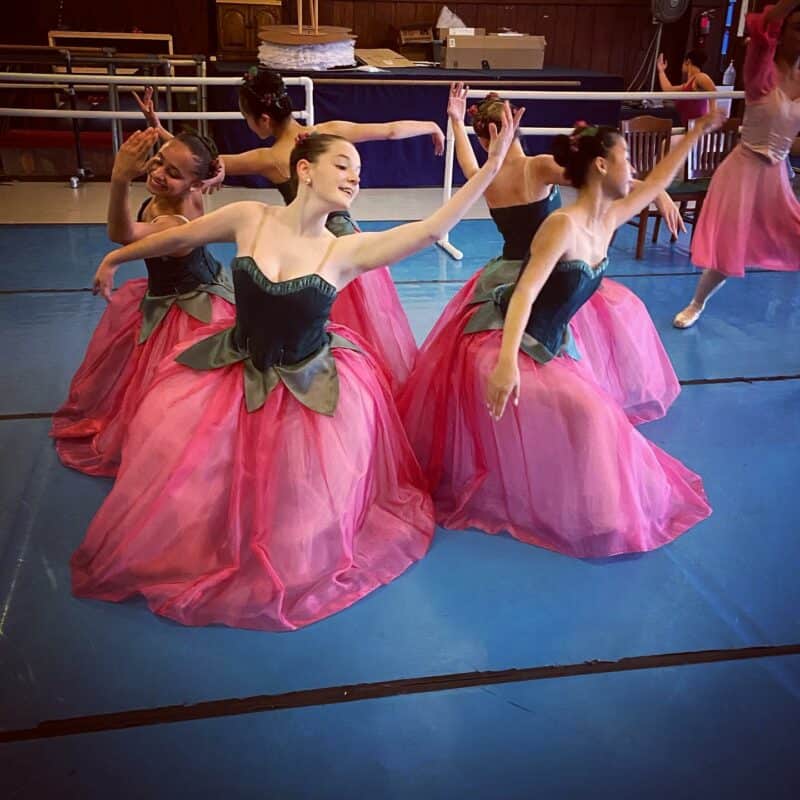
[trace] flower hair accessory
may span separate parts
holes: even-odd
[[[286,97],[287,93],[284,87],[278,91],[266,92],[262,94],[255,88],[254,84],[259,74],[259,67],[255,66],[251,66],[243,75],[244,87],[262,103],[267,106],[274,106]]]
[[[584,120],[580,120],[575,123],[574,128],[574,132],[569,136],[570,142],[570,149],[575,153],[579,147],[579,139],[583,137],[596,135],[599,129],[598,126],[590,125]]]
[[[298,134],[295,140],[295,146],[300,144],[311,136],[311,132],[303,131]]]

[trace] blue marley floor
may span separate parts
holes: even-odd
[[[672,330],[671,317],[690,298],[696,278],[687,256],[688,240],[647,246],[645,261],[634,260],[633,228],[622,230],[612,248],[610,273],[645,300],[685,387],[666,418],[644,428],[649,437],[703,476],[714,515],[667,547],[640,557],[588,562],[560,556],[501,536],[439,530],[429,555],[400,578],[340,614],[295,633],[271,634],[222,628],[184,628],[149,614],[143,603],[108,604],[73,599],[67,562],[111,484],[61,467],[47,436],[50,412],[60,405],[104,304],[85,290],[108,244],[103,225],[0,226],[0,335],[5,351],[0,373],[0,798],[421,798],[796,798],[800,796],[800,493],[797,488],[800,463],[800,275],[753,271],[720,292],[697,329]],[[501,248],[491,221],[468,221],[451,234],[466,258],[457,263],[434,247],[396,266],[393,273],[404,305],[420,342],[458,286]],[[143,275],[142,265],[130,265],[120,278]],[[218,257],[230,258],[231,247],[215,247]]]

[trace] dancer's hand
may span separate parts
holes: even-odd
[[[457,121],[463,123],[466,112],[466,99],[469,88],[462,82],[451,83],[447,109],[447,115],[453,122]]]
[[[660,53],[657,60],[656,65],[658,72],[663,73],[667,70],[668,66],[668,62],[664,58],[663,53]]]
[[[213,165],[216,170],[213,176],[203,181],[201,185],[201,193],[206,194],[211,194],[222,189],[222,185],[226,176],[225,168],[223,159],[218,157]]]
[[[94,295],[102,295],[106,300],[110,302],[113,288],[113,280],[116,268],[104,261],[102,261],[94,276],[92,291]]]
[[[699,130],[701,135],[712,132],[720,127],[726,122],[727,118],[725,114],[721,109],[718,108],[695,120],[693,130]]]
[[[496,158],[501,164],[514,139],[516,132],[519,127],[521,119],[525,111],[525,107],[520,107],[512,113],[509,102],[505,101],[503,105],[502,127],[499,132],[494,122],[489,122],[489,134],[488,159]]]
[[[153,95],[153,87],[149,86],[145,88],[144,97],[140,97],[134,90],[132,93],[149,126],[156,129],[161,127],[159,118],[154,108]]]
[[[499,421],[503,415],[508,400],[513,394],[515,407],[519,404],[520,384],[520,375],[516,358],[512,362],[506,363],[502,360],[498,361],[488,379],[486,399],[486,403],[489,414],[495,421]]]
[[[112,173],[112,180],[123,180],[127,182],[132,180],[145,172],[152,148],[158,143],[158,132],[151,127],[143,131],[135,131],[121,146],[115,158]]]
[[[664,221],[666,226],[673,237],[677,238],[680,232],[686,232],[685,224],[678,207],[666,192],[662,192],[655,200],[655,204]]]
[[[435,130],[431,135],[434,149],[434,153],[436,156],[440,156],[444,153],[445,143],[445,138],[444,134],[440,128],[437,125]]]

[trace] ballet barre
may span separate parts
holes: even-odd
[[[191,120],[199,122],[201,131],[205,131],[205,122],[213,120],[230,120],[241,119],[241,111],[211,112],[205,110],[207,86],[238,86],[243,81],[241,77],[171,76],[141,76],[105,74],[24,73],[2,72],[0,76],[0,89],[18,88],[28,86],[32,88],[65,89],[69,95],[74,91],[74,87],[83,85],[108,87],[111,111],[11,108],[0,108],[0,117],[63,118],[75,121],[81,119],[108,119],[111,124],[113,153],[118,152],[123,137],[121,121],[127,119],[144,119],[140,111],[121,111],[119,107],[119,88],[138,88],[146,86],[167,87],[168,92],[172,87],[192,87],[200,90],[201,108],[197,111],[168,111],[158,114],[164,121],[179,120]],[[283,80],[285,85],[303,87],[305,95],[305,108],[292,112],[295,118],[304,120],[308,126],[314,125],[314,82],[308,77],[288,77]],[[76,129],[76,147],[78,154],[78,173],[69,180],[75,188],[85,175],[81,165],[80,150],[80,132]]]
[[[0,117],[6,116],[13,117],[83,119],[106,119],[111,120],[134,119],[144,120],[142,112],[105,110],[98,111],[82,110],[75,111],[58,109],[39,109],[0,107]],[[159,118],[170,120],[242,120],[242,114],[238,111],[214,112],[172,111],[174,112],[159,112]],[[307,119],[307,111],[292,111],[294,117],[300,119]]]

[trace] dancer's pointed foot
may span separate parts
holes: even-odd
[[[673,321],[673,326],[680,329],[685,329],[693,326],[699,319],[705,307],[705,304],[698,304],[693,300],[688,306],[676,315]]]

